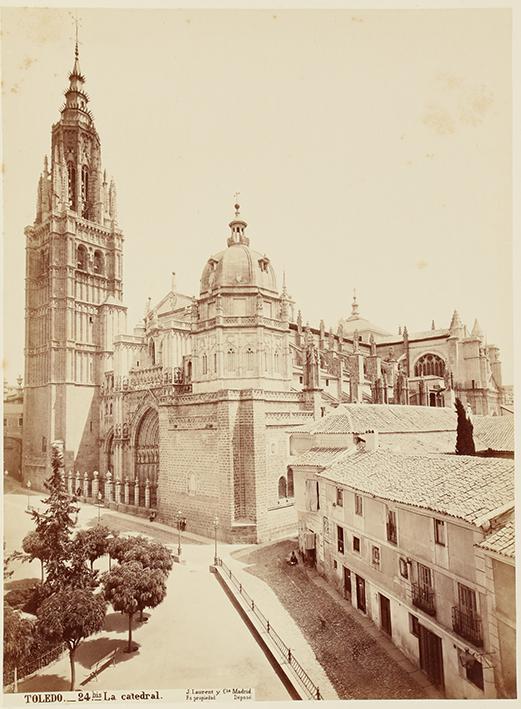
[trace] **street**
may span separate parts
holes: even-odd
[[[139,650],[128,655],[124,652],[128,630],[127,617],[108,609],[104,632],[83,641],[77,653],[77,675],[80,681],[89,674],[99,659],[119,647],[116,665],[105,670],[86,686],[91,689],[253,688],[257,700],[288,700],[289,695],[263,653],[226,596],[214,575],[209,573],[209,565],[213,557],[213,545],[193,544],[183,541],[183,554],[187,563],[174,565],[167,582],[167,596],[164,602],[145,615],[147,622],[134,621],[133,639]],[[26,511],[27,495],[9,494],[4,497],[6,554],[20,547],[23,536],[35,526]],[[19,692],[68,689],[69,665],[66,655],[35,676],[19,683]],[[40,564],[36,561],[29,564],[15,563],[11,565],[15,572],[11,580],[40,577]],[[88,505],[81,505],[78,526],[88,526],[97,522],[97,509]],[[111,519],[115,519],[118,527],[125,526],[115,513],[103,510],[102,522],[110,525]],[[104,558],[96,562],[95,567],[106,571],[108,561]],[[31,504],[37,507],[42,496],[31,494]]]

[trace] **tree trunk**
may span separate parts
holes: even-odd
[[[128,650],[127,650],[129,653],[132,652],[132,625],[133,613],[129,613],[128,615],[129,619],[129,627],[128,646]]]
[[[40,559],[41,569],[41,578],[42,584],[44,581],[44,566],[43,559]]]
[[[140,612],[140,617],[139,619],[142,623],[143,619],[143,610],[141,607]]]
[[[94,560],[92,559],[90,559],[90,566],[92,572],[93,570],[93,566]]]
[[[70,691],[74,691],[75,679],[75,654],[76,648],[69,650],[70,665],[71,673],[71,678]]]

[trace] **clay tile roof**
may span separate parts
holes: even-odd
[[[335,433],[364,432],[368,430],[374,430],[380,433],[400,433],[425,431],[456,431],[457,416],[451,408],[444,408],[398,405],[376,404],[345,404],[337,407],[332,413],[305,427],[301,427],[298,431],[314,433]]]
[[[324,468],[334,463],[344,456],[350,453],[345,447],[341,448],[327,448],[315,447],[317,448],[312,448],[296,458],[294,462],[290,463],[290,467],[303,466],[316,466]]]
[[[381,498],[446,514],[472,523],[503,506],[514,501],[514,461],[509,459],[449,455],[402,455],[384,450],[377,450],[373,452],[360,452],[339,461],[321,473],[321,477]]]
[[[515,558],[515,525],[514,520],[510,520],[502,527],[488,536],[477,546],[485,550],[491,551],[506,557],[513,559]]]
[[[479,417],[473,417],[473,429],[475,444],[477,450],[488,449],[496,451],[514,452],[515,448],[514,437],[514,416],[481,416]]]

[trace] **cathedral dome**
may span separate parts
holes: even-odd
[[[239,218],[238,205],[236,205],[236,217],[230,224],[231,234],[228,240],[228,248],[212,256],[205,265],[201,276],[200,295],[222,287],[255,287],[277,293],[276,279],[274,270],[268,257],[249,248],[249,239],[245,235],[246,222]]]

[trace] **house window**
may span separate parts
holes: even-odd
[[[336,488],[336,505],[340,507],[344,506],[343,505],[343,490],[339,488]]]
[[[278,495],[279,499],[286,498],[287,496],[287,488],[286,479],[283,475],[279,478],[278,485]]]
[[[317,481],[311,480],[306,480],[306,506],[308,511],[317,511],[320,509],[319,490],[319,486]]]
[[[377,546],[373,545],[372,548],[372,556],[371,554],[372,564],[374,568],[380,569],[380,548]]]
[[[329,521],[327,517],[325,515],[323,518],[323,534],[325,538],[329,537]]]
[[[396,514],[393,510],[389,510],[387,514],[387,523],[386,527],[387,535],[387,540],[393,544],[397,544],[397,537]]]
[[[363,512],[363,507],[362,498],[359,494],[355,494],[355,514],[361,516],[362,516]]]
[[[337,525],[337,548],[339,552],[339,553],[343,554],[344,552],[344,532],[343,528]]]
[[[401,576],[406,579],[408,579],[408,566],[406,558],[400,557],[399,562],[399,570],[400,576]]]
[[[287,496],[293,499],[294,495],[294,481],[293,470],[290,468],[288,468],[287,473]]]
[[[483,668],[480,661],[471,657],[469,653],[460,650],[458,653],[460,660],[460,664],[463,664],[464,671],[466,679],[477,687],[482,690],[484,689]]]
[[[103,275],[104,271],[104,258],[102,253],[98,249],[94,253],[94,258],[93,262],[94,268],[94,273],[101,275]]]
[[[354,552],[360,553],[360,538],[353,536],[352,547]]]
[[[417,617],[411,614],[409,614],[409,627],[410,633],[416,637],[420,637],[419,625],[419,621]]]
[[[435,540],[436,544],[442,546],[446,546],[446,537],[445,522],[438,519],[434,519],[434,528]]]

